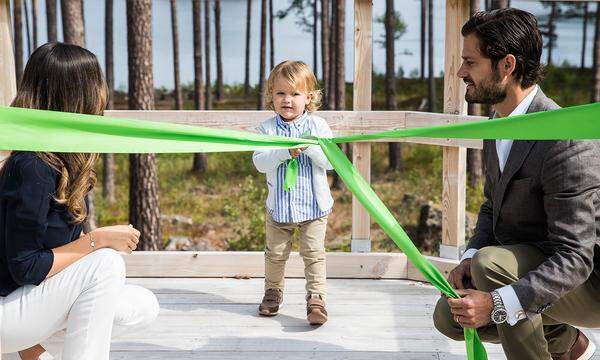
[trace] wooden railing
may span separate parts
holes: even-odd
[[[354,41],[353,112],[326,112],[320,113],[338,134],[364,133],[389,129],[468,121],[473,118],[461,116],[466,114],[466,104],[464,100],[465,84],[456,75],[461,63],[462,41],[460,28],[469,18],[469,0],[446,0],[445,21],[445,34],[443,111],[446,115],[409,112],[371,112],[372,76],[372,0],[354,0]],[[464,243],[466,160],[466,147],[480,148],[481,143],[477,141],[434,139],[406,139],[405,141],[438,145],[443,146],[443,216],[441,256],[456,259],[460,254],[460,248]],[[177,122],[217,127],[248,129],[269,115],[264,112],[212,112],[202,113],[181,111],[177,112],[109,112],[110,115],[161,121],[167,119]],[[0,0],[0,104],[7,105],[14,96],[16,87],[14,67],[9,0]],[[370,224],[368,214],[357,201],[353,200],[352,210],[353,214],[352,251],[366,251],[370,249]],[[370,182],[370,143],[356,143],[352,145],[353,161],[360,173]]]
[[[324,118],[333,130],[335,136],[372,133],[389,130],[415,128],[436,125],[454,124],[479,120],[483,117],[403,111],[321,111],[314,114]],[[260,122],[274,115],[268,111],[115,111],[106,111],[107,116],[192,125],[216,128],[222,128],[253,131]],[[449,221],[463,221],[459,223],[452,223],[448,225],[455,228],[464,227],[465,211],[464,201],[461,207],[452,206],[452,194],[465,194],[465,181],[452,181],[452,179],[466,178],[465,166],[453,167],[445,166],[443,172],[443,179],[446,189],[442,195],[443,211],[443,217]],[[467,148],[482,148],[482,140],[460,139],[413,138],[396,139],[395,141],[443,146],[445,150],[443,154],[445,163],[456,153]],[[442,236],[442,245],[446,247],[446,253],[458,254],[460,246],[464,244],[464,229],[462,238],[446,236]],[[353,156],[353,163],[358,168],[366,169],[370,174],[370,150],[367,155]],[[356,214],[353,207],[353,229],[357,224],[356,219],[360,219],[360,223],[367,222],[369,218],[359,218],[367,213]],[[356,249],[356,245],[352,251],[369,251],[371,247]],[[370,141],[373,142],[390,141],[390,139]],[[366,142],[363,146],[370,148],[370,142]],[[455,258],[459,255],[453,256],[446,255],[447,258]],[[458,212],[451,215],[452,210]]]

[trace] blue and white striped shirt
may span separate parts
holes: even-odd
[[[270,213],[274,221],[282,223],[297,223],[305,221],[317,219],[331,213],[332,209],[322,211],[319,207],[313,190],[312,165],[310,157],[303,153],[298,158],[298,174],[296,186],[288,191],[284,190],[285,171],[287,166],[287,162],[282,163],[277,169],[277,181],[275,189],[276,193],[275,200],[275,207]],[[277,135],[288,137],[301,137],[305,135],[310,135],[310,117],[306,111],[301,118],[292,122],[285,122],[278,114],[276,120],[276,127]]]

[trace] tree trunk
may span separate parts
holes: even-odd
[[[212,108],[211,78],[210,67],[210,0],[205,0],[204,3],[205,4],[204,9],[204,28],[205,32],[204,34],[205,40],[204,44],[205,48],[205,110],[211,110]]]
[[[428,112],[435,112],[436,104],[436,91],[435,84],[434,61],[434,45],[433,28],[434,24],[433,7],[433,0],[429,0],[428,3]]]
[[[152,110],[154,106],[154,94],[152,64],[152,0],[128,0],[126,4],[127,8],[127,33],[129,84],[129,110]],[[159,210],[156,159],[154,154],[130,154],[130,207],[129,211],[130,223],[141,232],[140,241],[138,248],[142,250],[158,250],[162,247],[159,222],[160,216]]]
[[[56,0],[46,0],[46,10],[47,24],[48,42],[53,42],[57,41],[57,31],[56,10],[57,6],[56,4]]]
[[[581,70],[585,69],[586,44],[587,42],[587,31],[589,8],[589,4],[586,0],[583,5],[584,12],[583,17],[583,33],[582,46],[580,68]]]
[[[97,228],[97,224],[95,208],[94,200],[95,198],[95,192],[93,188],[86,196],[87,212],[87,217],[83,225],[84,232],[90,232]]]
[[[204,89],[203,75],[202,42],[201,7],[201,0],[193,0],[192,4],[193,10],[193,40],[194,62],[194,105],[196,110],[202,110],[205,106],[203,93]]]
[[[329,76],[327,99],[328,109],[335,110],[336,106],[335,101],[335,78],[336,56],[336,46],[337,30],[337,26],[335,26],[336,20],[337,6],[334,5],[334,1],[331,1],[331,15],[329,37],[329,66],[328,70]]]
[[[221,37],[221,11],[220,0],[215,0],[214,10],[215,16],[215,32],[216,54],[217,77],[216,82],[216,100],[221,102],[223,94],[223,85],[222,62]]]
[[[330,61],[329,54],[329,25],[329,0],[321,0],[321,49],[322,57],[321,55],[322,62],[321,66],[322,72],[322,78],[324,90],[324,94],[323,99],[324,103],[323,106],[326,110],[328,107],[328,95],[330,91],[329,84],[329,66]]]
[[[397,108],[396,101],[395,80],[395,54],[394,31],[395,27],[394,16],[394,0],[386,0],[385,23],[384,21],[385,29],[385,44],[386,64],[385,83],[386,105],[387,110],[396,110]]]
[[[24,68],[23,57],[23,34],[22,11],[23,13],[22,4],[22,0],[14,0],[13,7],[14,29],[14,37],[15,59],[15,69],[16,73],[17,87],[19,87]]]
[[[547,65],[552,65],[552,53],[554,45],[554,43],[555,25],[554,25],[556,14],[556,2],[552,2],[551,5],[551,9],[548,21],[548,44],[547,61]]]
[[[344,49],[345,31],[345,1],[336,1],[333,5],[335,8],[335,20],[333,23],[335,27],[335,110],[345,110],[345,57]],[[343,183],[336,171],[333,175],[333,182],[332,187],[335,189],[339,189],[343,188]],[[341,148],[346,153],[348,153],[348,148],[347,144],[342,144]]]
[[[492,9],[501,9],[509,7],[509,3],[508,0],[491,0],[491,5],[490,5]]]
[[[395,52],[394,35],[395,29],[394,4],[394,0],[386,0],[385,25],[386,67],[385,82],[386,104],[387,110],[397,110],[395,84],[396,80],[395,73]],[[402,170],[401,144],[396,142],[390,142],[388,146],[389,163],[388,168],[389,171],[397,171]]]
[[[108,91],[108,98],[107,109],[114,109],[114,80],[113,27],[113,6],[114,0],[105,0],[105,64],[106,80]],[[115,203],[114,154],[103,154],[103,197],[111,203]]]
[[[108,94],[109,96],[107,106],[108,109],[114,109],[114,60],[113,29],[114,7],[114,0],[105,0],[105,64],[106,80],[108,88]]]
[[[266,0],[261,0],[261,17],[260,50],[259,80],[258,97],[257,109],[260,110],[264,109],[264,95],[265,77],[266,55],[266,30],[267,4]]]
[[[480,11],[480,0],[470,0],[470,14],[471,16]]]
[[[249,82],[250,64],[250,50],[251,28],[252,0],[247,0],[246,26],[246,36],[245,59],[245,70],[244,91],[244,95],[247,96],[249,95],[250,86]]]
[[[196,110],[200,110],[205,108],[204,85],[203,74],[202,43],[201,8],[201,0],[193,0],[193,30],[194,64],[194,105]],[[204,153],[194,153],[193,160],[192,171],[197,172],[202,172],[207,169],[206,156]]]
[[[31,8],[32,14],[32,21],[33,41],[33,47],[34,51],[37,47],[38,41],[38,30],[37,21],[38,13],[37,11],[38,7],[37,0],[31,0],[32,2],[32,10]]]
[[[337,1],[336,22],[336,87],[336,110],[345,110],[345,55],[344,51],[345,37],[345,1]]]
[[[63,32],[64,42],[81,46],[81,47],[85,47],[85,38],[84,33],[82,1],[80,0],[61,0],[61,8]]]
[[[313,28],[312,26],[313,34],[313,72],[318,79],[318,39],[318,29],[318,19],[317,0],[313,0]]]
[[[174,84],[174,90],[175,110],[179,110],[183,109],[183,102],[181,86],[180,81],[180,71],[179,48],[178,26],[177,15],[177,4],[176,0],[170,0],[171,16],[172,37],[173,51],[173,56]]]
[[[31,36],[29,20],[29,15],[28,4],[27,0],[24,0],[23,2],[25,18],[25,26],[27,43],[28,56],[32,53],[32,47]]]
[[[597,6],[598,10],[596,12],[595,35],[594,38],[594,55],[593,68],[594,80],[592,96],[592,102],[600,102],[600,6]]]
[[[421,7],[420,36],[420,79],[424,82],[425,67],[426,45],[425,47],[426,42],[426,38],[427,10],[427,0],[421,0],[420,3]]]
[[[270,63],[270,69],[274,68],[276,64],[275,65],[274,50],[274,25],[273,4],[273,0],[269,0],[269,41]]]

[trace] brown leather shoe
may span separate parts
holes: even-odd
[[[320,295],[312,294],[307,299],[307,319],[310,325],[321,325],[325,323],[328,319],[328,315],[325,309],[325,303]]]
[[[274,316],[278,314],[279,307],[282,303],[283,295],[282,291],[279,289],[266,289],[262,302],[259,306],[259,314],[265,316]]]
[[[587,360],[591,359],[595,352],[596,348],[594,343],[589,341],[589,340],[584,333],[578,330],[578,335],[576,340],[574,344],[570,350],[566,353],[562,354],[553,354],[551,359],[558,360]]]

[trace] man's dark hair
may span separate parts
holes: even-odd
[[[480,50],[483,55],[491,59],[494,72],[499,61],[509,54],[515,55],[516,63],[514,74],[515,79],[519,80],[522,88],[527,88],[541,81],[543,74],[543,67],[540,61],[542,50],[542,38],[535,16],[525,11],[511,8],[488,11],[484,11],[474,14],[463,26],[461,32],[463,36],[475,34],[480,43]]]

